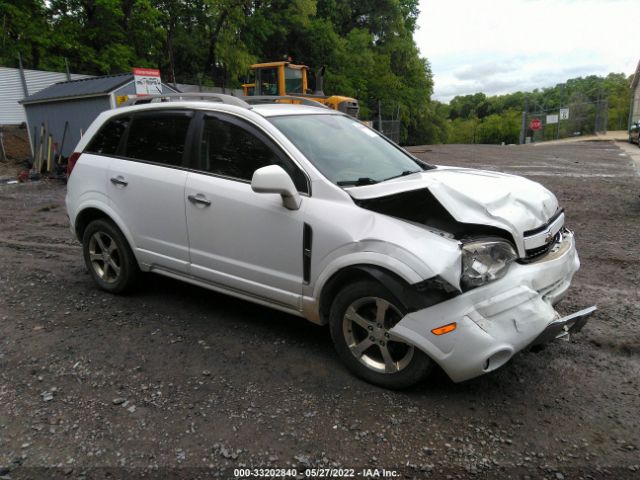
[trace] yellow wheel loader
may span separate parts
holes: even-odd
[[[280,101],[284,103],[298,103],[295,97],[316,101],[332,109],[344,112],[357,118],[359,109],[358,101],[350,97],[336,95],[326,96],[322,90],[322,81],[325,67],[321,68],[316,77],[316,90],[312,91],[308,85],[308,74],[309,68],[305,65],[297,65],[287,61],[251,64],[251,72],[253,76],[253,83],[242,84],[244,96],[249,97],[266,97],[270,96],[284,97]]]

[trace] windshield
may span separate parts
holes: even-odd
[[[347,116],[322,114],[316,115],[281,116],[268,118],[272,123],[287,136],[302,153],[332,182],[341,186],[348,186],[372,184],[432,168],[418,161],[357,120]]]

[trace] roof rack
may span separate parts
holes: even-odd
[[[197,92],[189,92],[187,93],[155,94],[139,96],[130,99],[120,105],[120,107],[145,104],[189,100],[199,100],[211,101],[233,105],[245,108],[250,108],[250,104],[239,98],[224,94]]]
[[[251,109],[251,105],[274,103],[297,103],[309,106],[328,108],[327,106],[315,100],[301,96],[294,96],[290,95],[280,96],[253,96],[237,97],[230,95],[213,93],[195,92],[190,92],[186,93],[154,94],[137,96],[126,101],[119,105],[120,107],[145,104],[189,100],[201,100],[217,102]]]
[[[297,96],[289,95],[279,96],[268,95],[264,96],[246,96],[242,98],[245,102],[252,105],[256,104],[279,103],[295,103],[293,102],[282,102],[279,100],[294,100],[304,105],[317,107],[328,108],[327,106],[316,100],[311,99],[303,96]]]

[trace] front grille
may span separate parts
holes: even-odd
[[[521,263],[528,263],[532,262],[541,257],[545,255],[560,241],[562,236],[560,230],[553,238],[553,239],[544,245],[535,248],[529,249],[525,251],[525,258],[521,259]]]
[[[523,235],[526,237],[530,237],[545,231],[548,227],[548,226],[552,224],[564,213],[564,209],[558,209],[558,211],[550,218],[546,224],[531,230],[525,231]]]

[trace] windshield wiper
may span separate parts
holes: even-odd
[[[378,183],[378,181],[368,177],[361,177],[356,180],[348,180],[338,181],[337,184],[339,186],[355,186],[370,185]]]
[[[400,174],[384,179],[383,181],[385,181],[401,177],[417,173],[421,172],[423,170],[413,171],[409,170],[405,170]]]

